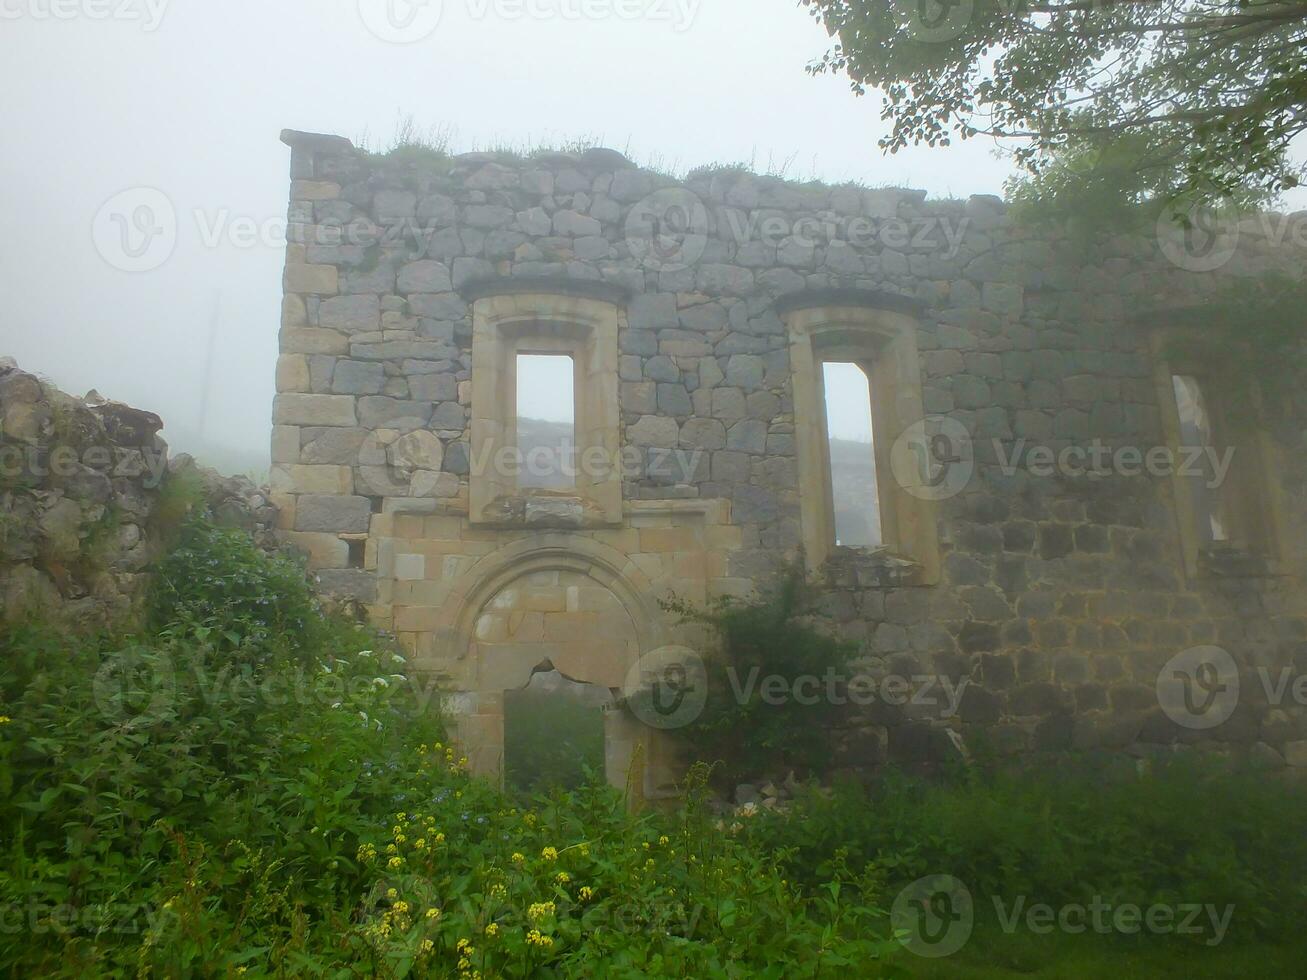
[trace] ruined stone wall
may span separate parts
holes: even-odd
[[[186,454],[170,458],[159,415],[90,393],[84,398],[71,396],[5,358],[0,359],[0,616],[9,623],[32,617],[85,629],[131,626],[148,581],[148,569],[163,545],[158,515],[167,479],[185,470],[196,503],[206,506],[220,522],[250,531],[272,548],[274,515],[267,497],[245,477],[226,478],[199,466]]]
[[[1154,329],[1231,277],[1278,270],[1300,275],[1303,256],[1250,221],[1219,268],[1167,234],[1116,238],[1090,247],[1015,225],[997,197],[929,201],[923,192],[793,183],[734,170],[704,171],[681,182],[638,168],[610,149],[522,158],[406,150],[376,158],[335,137],[285,133],[293,151],[289,235],[273,433],[273,487],[285,537],[309,554],[325,586],[363,599],[379,623],[396,631],[424,668],[450,677],[465,742],[491,772],[502,749],[502,697],[547,660],[571,677],[616,689],[635,658],[669,644],[698,642],[662,615],[655,600],[674,591],[693,601],[748,593],[805,550],[831,626],[861,646],[872,678],[942,676],[967,685],[954,713],[935,704],[832,705],[831,720],[845,731],[837,766],[867,769],[890,757],[914,762],[984,738],[1002,750],[1103,747],[1144,752],[1195,739],[1273,767],[1307,764],[1307,720],[1299,703],[1269,704],[1260,676],[1307,667],[1305,404],[1266,405],[1264,472],[1275,500],[1276,560],[1237,555],[1187,568],[1171,478],[1146,475],[1034,475],[1024,462],[1031,447],[1167,447],[1168,437]],[[823,489],[800,483],[800,453],[820,436],[820,423],[795,411],[796,324],[858,318],[898,330],[893,398],[963,435],[965,478],[939,492],[900,491],[898,523],[911,529],[917,553],[831,551],[803,520]],[[501,385],[493,365],[473,371],[474,333],[509,316],[505,300],[538,304],[541,322],[582,324],[599,352],[606,329],[616,331],[615,377],[594,379],[595,441],[620,457],[621,516],[585,495],[487,493],[494,507],[481,510],[476,483],[494,463],[475,457],[477,433],[503,433],[508,409],[473,412],[476,386]],[[1158,704],[1159,670],[1178,653],[1209,644],[1229,651],[1243,686],[1233,716],[1208,731],[1176,723]],[[876,431],[882,487],[905,431]],[[609,753],[651,749],[638,727],[613,734]],[[613,409],[612,433],[597,416]]]

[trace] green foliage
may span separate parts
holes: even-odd
[[[871,902],[879,882],[845,866],[835,867],[824,886],[807,894],[782,877],[772,856],[742,845],[739,833],[715,825],[698,795],[704,772],[692,773],[689,804],[673,814],[630,815],[616,792],[599,786],[550,797],[531,809],[512,808],[486,784],[467,780],[450,751],[437,745],[417,762],[445,782],[427,806],[395,813],[391,833],[362,848],[361,857],[376,869],[362,938],[373,951],[382,976],[400,976],[415,967],[421,975],[607,977],[760,977],[882,975],[880,960],[894,949],[883,914]]]
[[[166,542],[171,542],[191,515],[202,510],[205,503],[203,480],[197,468],[192,466],[186,466],[166,473],[158,490],[159,496],[150,516],[151,530],[154,535]]]
[[[303,568],[287,556],[267,556],[254,547],[246,533],[216,527],[203,518],[194,517],[182,527],[175,548],[154,567],[149,612],[152,628],[171,636],[195,637],[224,650],[260,651],[271,646],[301,647],[312,643],[314,629],[322,625]]]
[[[828,796],[815,793],[805,796],[789,816],[761,813],[748,825],[753,846],[787,853],[787,872],[800,881],[819,881],[837,862],[870,863],[884,873],[890,892],[927,874],[950,874],[968,885],[980,919],[993,927],[996,897],[1008,908],[1018,896],[1058,908],[1070,903],[1088,904],[1097,896],[1114,905],[1205,903],[1236,906],[1230,938],[1250,942],[1292,934],[1307,890],[1307,841],[1299,830],[1307,789],[1268,779],[1264,773],[1236,777],[1212,767],[1176,764],[1141,777],[1131,772],[1110,776],[1064,762],[1056,770],[986,773],[970,771],[950,782],[932,784],[900,777],[888,779],[872,793],[849,785]]]
[[[1264,397],[1263,407],[1272,411],[1279,409],[1287,414],[1302,391],[1302,379],[1307,376],[1307,345],[1304,341],[1303,311],[1307,309],[1307,283],[1280,276],[1268,276],[1259,280],[1236,280],[1195,307],[1170,318],[1180,329],[1172,336],[1165,354],[1172,358],[1186,358],[1219,366],[1222,377],[1236,380],[1255,379]]]
[[[809,975],[871,960],[889,946],[868,878],[841,868],[835,888],[812,897],[785,883],[765,855],[752,855],[695,804],[678,817],[628,814],[623,800],[606,788],[560,793],[525,815],[487,781],[472,779],[443,736],[431,696],[404,673],[404,659],[381,638],[353,624],[327,620],[315,607],[296,566],[258,552],[249,540],[192,517],[158,570],[151,629],[135,636],[70,637],[39,626],[9,627],[0,637],[0,913],[0,971],[17,975],[298,975],[448,976],[464,958],[489,975],[636,976],[667,971],[696,976]],[[402,910],[422,902],[422,919]],[[462,937],[480,949],[459,949]]]
[[[220,972],[232,948],[306,948],[309,930],[340,927],[360,879],[354,858],[359,837],[414,787],[413,777],[394,763],[410,740],[439,734],[439,721],[403,677],[403,658],[358,626],[328,621],[304,602],[308,592],[280,561],[263,557],[249,542],[196,521],[187,526],[185,546],[164,561],[170,583],[156,600],[164,630],[136,636],[72,637],[34,626],[10,628],[0,639],[0,711],[8,719],[0,730],[0,834],[7,852],[0,875],[0,907],[21,917],[25,930],[0,934],[0,968],[27,973],[149,969],[180,976],[201,956]],[[178,921],[203,887],[212,934],[188,934]],[[259,585],[276,591],[256,602]]]
[[[512,789],[530,794],[556,788],[575,789],[584,784],[586,771],[602,776],[605,762],[604,721],[602,707],[589,705],[568,694],[528,689],[505,692],[505,784]]]
[[[982,0],[964,4],[925,5],[889,0],[801,0],[838,43],[810,71],[847,73],[858,95],[873,87],[882,90],[882,115],[893,127],[879,143],[891,153],[912,144],[947,145],[953,136],[1009,138],[1015,142],[1014,158],[1033,178],[1028,190],[1059,196],[1068,206],[1104,191],[1129,204],[1175,197],[1246,204],[1271,199],[1300,181],[1301,169],[1289,158],[1289,143],[1306,125],[1300,110],[1307,91],[1307,60],[1302,51],[1307,11],[1274,5],[1190,0],[1119,0],[1113,3]]]
[[[720,763],[718,773],[724,785],[731,786],[744,779],[795,770],[801,774],[819,771],[830,756],[826,724],[831,707],[824,699],[786,697],[768,704],[765,678],[783,678],[788,691],[799,677],[821,678],[845,665],[856,650],[814,627],[808,617],[812,595],[800,571],[794,570],[782,578],[774,590],[751,603],[725,598],[704,611],[675,599],[664,606],[685,620],[706,625],[714,631],[720,641],[704,660],[708,675],[708,697],[703,711],[694,722],[678,730],[690,750],[706,761]]]

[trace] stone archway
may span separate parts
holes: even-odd
[[[458,662],[455,697],[457,733],[475,773],[499,777],[504,765],[504,693],[525,687],[537,669],[555,669],[570,681],[602,687],[619,696],[628,672],[642,654],[661,646],[664,632],[650,583],[624,555],[581,535],[548,532],[512,544],[478,561],[445,604],[435,644],[446,663]],[[643,747],[648,775],[648,754],[656,749],[653,734],[622,710],[612,710],[605,717],[605,768],[610,784],[626,786],[638,745]],[[641,776],[639,790],[644,794],[646,778]]]

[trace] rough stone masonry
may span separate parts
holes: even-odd
[[[397,633],[424,672],[442,677],[474,766],[494,774],[502,764],[504,694],[544,667],[618,693],[639,658],[703,641],[662,613],[657,600],[672,593],[694,602],[749,593],[798,559],[821,586],[827,623],[861,648],[873,698],[833,698],[828,722],[840,731],[833,767],[869,771],[888,761],[925,762],[982,742],[1002,752],[1097,748],[1143,756],[1189,746],[1270,770],[1307,767],[1307,713],[1292,684],[1307,668],[1305,400],[1241,414],[1227,489],[1193,490],[1172,378],[1206,369],[1166,361],[1169,321],[1232,278],[1276,271],[1300,276],[1304,254],[1250,220],[1225,256],[1170,235],[1121,236],[1089,246],[1014,224],[999,197],[930,201],[922,191],[795,183],[733,169],[701,170],[680,181],[637,167],[617,152],[445,155],[413,148],[376,157],[337,137],[286,131],[293,171],[273,441],[273,492],[285,540],[306,551],[324,587],[365,601],[375,622]],[[869,375],[884,547],[852,549],[834,545],[819,372],[825,360],[856,361]],[[520,352],[567,354],[576,362],[576,487],[524,488],[515,469],[514,360]],[[651,795],[675,777],[674,753],[655,728],[616,711],[608,719],[608,777],[621,783],[638,750]],[[1248,516],[1239,538],[1195,540],[1192,528],[1215,492]],[[1181,683],[1179,708],[1163,695],[1172,675]]]

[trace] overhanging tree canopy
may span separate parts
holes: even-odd
[[[911,144],[946,145],[954,134],[964,138],[986,135],[1013,139],[1012,151],[1026,174],[1015,189],[1082,210],[1110,204],[1161,200],[1244,205],[1265,201],[1299,182],[1301,168],[1288,159],[1288,143],[1307,126],[1307,4],[1273,0],[842,0],[801,0],[838,42],[810,71],[847,73],[859,95],[871,86],[883,92],[882,117],[893,123],[881,146],[892,152]]]

